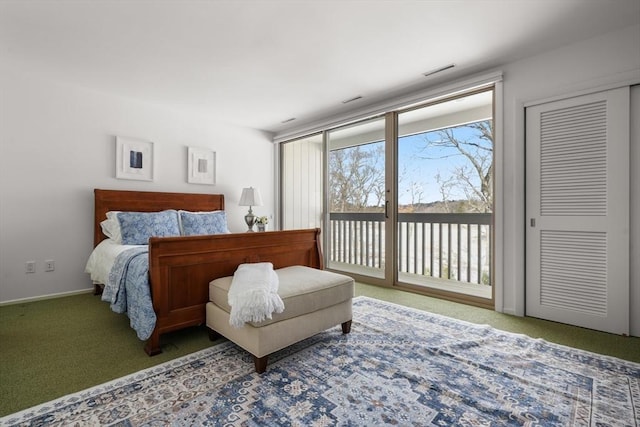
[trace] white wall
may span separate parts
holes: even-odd
[[[503,312],[524,315],[525,228],[525,177],[524,170],[525,160],[524,117],[526,104],[541,100],[564,96],[607,86],[616,82],[633,80],[640,83],[640,26],[637,25],[571,45],[534,57],[509,64],[504,67],[504,116],[503,189],[504,210],[503,271]],[[631,277],[638,277],[638,261],[632,259],[630,263],[632,267]],[[632,192],[637,194],[640,183],[631,181]],[[630,283],[635,293],[640,289],[640,283]],[[632,214],[631,221],[637,227],[639,217]],[[637,336],[640,332],[640,324],[631,328]],[[640,307],[631,306],[631,311],[640,312]]]
[[[260,188],[265,206],[255,208],[254,213],[261,215],[274,214],[273,193],[273,146],[270,135],[254,130],[218,123],[214,118],[195,115],[45,80],[41,76],[10,68],[5,65],[0,71],[0,302],[76,291],[89,288],[91,284],[84,270],[86,260],[92,248],[93,188],[224,194],[230,229],[234,231],[245,231],[243,218],[247,208],[237,206],[242,187],[255,186]],[[144,139],[155,142],[155,180],[150,182],[115,179],[115,135]],[[186,180],[187,146],[209,148],[217,152],[217,186],[188,184]],[[36,260],[36,274],[25,274],[25,261]],[[55,259],[55,272],[44,272],[44,260]]]

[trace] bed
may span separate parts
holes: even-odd
[[[150,356],[161,353],[160,338],[162,334],[180,329],[205,324],[205,306],[209,299],[209,283],[216,278],[231,276],[240,264],[250,262],[270,262],[277,268],[299,265],[322,269],[323,265],[319,237],[320,229],[308,229],[252,233],[225,233],[213,235],[203,235],[168,237],[151,237],[146,248],[138,249],[142,255],[148,249],[148,257],[141,255],[148,263],[148,293],[156,319],[143,350]],[[183,210],[191,212],[203,212],[224,211],[224,195],[110,190],[94,189],[94,251],[105,240],[109,240],[103,231],[101,224],[107,216],[107,212],[159,212],[169,210]],[[103,289],[103,283],[95,283],[95,291],[98,295]]]

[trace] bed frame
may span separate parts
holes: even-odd
[[[202,236],[151,238],[149,242],[149,273],[153,306],[157,316],[156,326],[144,349],[149,356],[161,353],[160,336],[165,333],[187,327],[205,324],[205,306],[209,299],[209,282],[217,278],[233,275],[239,264],[250,262],[272,262],[275,268],[300,265],[323,269],[323,261],[320,244],[320,229],[306,229],[268,232],[238,233]],[[128,191],[95,189],[94,236],[94,246],[105,239],[100,227],[100,222],[106,219],[106,212],[114,210],[149,212],[170,209],[181,209],[193,211],[224,210],[224,195]]]

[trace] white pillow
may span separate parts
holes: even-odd
[[[118,211],[110,211],[106,213],[107,219],[100,223],[103,234],[118,244],[122,244],[122,239],[120,227],[120,224],[117,218]]]

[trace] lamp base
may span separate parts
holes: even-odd
[[[256,217],[252,212],[251,207],[248,214],[244,216],[248,228],[247,232],[254,232],[253,227],[256,221]]]

